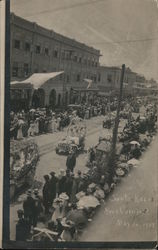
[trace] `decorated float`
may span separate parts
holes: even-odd
[[[68,128],[66,137],[64,138],[60,141],[59,142],[56,148],[56,153],[59,154],[70,154],[68,153],[72,150],[77,153],[78,153],[84,150],[86,133],[86,126],[84,122],[81,118],[77,117],[73,117],[71,121],[70,125]]]
[[[37,164],[39,160],[39,154],[38,147],[34,140],[32,139],[25,139],[21,140],[15,140],[10,142],[10,199],[13,199],[17,193],[25,187],[27,186],[31,186],[33,181]]]

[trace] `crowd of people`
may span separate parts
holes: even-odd
[[[86,173],[83,173],[79,170],[75,175],[74,171],[76,164],[76,154],[71,150],[66,160],[66,170],[60,168],[60,172],[58,175],[53,171],[49,174],[43,175],[44,183],[41,194],[39,189],[32,190],[28,190],[26,198],[23,203],[23,209],[18,210],[18,221],[16,227],[16,240],[27,240],[31,238],[32,228],[38,234],[37,226],[40,221],[44,220],[45,230],[47,229],[47,235],[50,229],[53,235],[52,240],[65,241],[75,241],[81,225],[76,221],[74,222],[68,215],[74,213],[78,216],[82,212],[82,218],[86,225],[88,218],[90,221],[94,213],[95,206],[88,207],[88,200],[85,207],[83,202],[79,207],[79,201],[83,198],[96,199],[95,202],[101,203],[114,187],[119,179],[120,170],[116,165],[115,170],[116,170],[111,183],[109,180],[109,174],[107,166],[107,154],[103,155],[102,159],[97,159],[97,152],[96,147],[91,147],[88,152],[88,165],[89,169]],[[133,98],[129,102],[136,106],[136,102],[140,106],[143,104],[146,110],[143,119],[139,114],[136,119],[133,117],[131,112],[119,140],[122,146],[118,160],[118,164],[123,163],[121,171],[129,171],[129,167],[127,161],[134,158],[138,160],[143,151],[144,144],[141,140],[141,135],[150,136],[149,144],[151,141],[152,137],[156,130],[155,124],[157,120],[157,110],[156,105],[149,106],[149,102],[142,100],[137,101]],[[126,100],[122,104],[122,110],[131,110],[131,105],[127,105]],[[118,100],[114,100],[112,109],[115,110],[115,106]],[[104,103],[98,105],[98,107],[104,107]],[[89,116],[83,118],[90,119],[90,111],[89,113]],[[103,114],[103,109],[102,111],[96,114]],[[125,164],[128,167],[125,169]],[[77,114],[82,117],[80,113]]]
[[[32,108],[28,111],[22,110],[18,112],[10,111],[10,138],[16,140],[25,137],[33,136],[48,133],[52,133],[63,130],[63,128],[69,125],[74,111],[72,107],[71,108],[67,107],[67,109],[60,112],[58,111],[55,112],[48,106],[44,108],[35,108],[37,109]],[[89,119],[94,116],[105,115],[107,112],[116,110],[117,106],[117,98],[112,98],[110,101],[106,98],[103,99],[98,97],[97,101],[92,105],[87,103],[79,105],[76,111],[78,116],[83,119]]]

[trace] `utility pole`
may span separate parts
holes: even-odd
[[[116,118],[115,117],[115,122],[113,130],[113,136],[111,146],[111,150],[110,154],[108,168],[109,166],[109,184],[110,186],[113,181],[113,179],[115,172],[115,167],[116,147],[118,131],[119,121],[119,117],[121,105],[122,99],[123,89],[123,85],[125,70],[125,64],[123,64],[122,67],[120,82],[120,89],[118,102]]]

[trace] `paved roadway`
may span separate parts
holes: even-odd
[[[114,198],[105,203],[105,206],[100,210],[99,214],[95,216],[93,221],[85,231],[81,239],[83,241],[111,241],[128,239],[127,235],[130,230],[137,232],[137,227],[135,231],[135,226],[127,226],[129,220],[125,218],[130,218],[130,216],[123,216],[122,213],[129,214],[128,208],[128,204],[130,204],[130,208],[136,209],[138,204],[138,210],[142,208],[146,216],[150,214],[152,209],[153,218],[155,218],[154,210],[153,206],[149,209],[150,204],[155,204],[155,202],[149,203],[151,202],[137,202],[136,204],[135,200],[132,201],[132,205],[130,201],[118,201],[120,196],[122,199],[126,199],[126,194],[129,198],[129,193],[132,195],[136,193],[142,197],[146,196],[150,198],[154,191],[150,184],[156,183],[154,179],[156,175],[153,175],[152,172],[156,173],[153,168],[156,165],[152,164],[152,170],[151,172],[148,166],[150,161],[145,160],[146,164],[143,163],[143,172],[141,167],[138,169],[134,169],[128,177],[123,179],[122,183],[118,186],[114,193],[117,199],[116,202]],[[35,137],[40,149],[40,155],[41,153],[40,161],[38,165],[36,170],[35,183],[39,184],[40,189],[42,188],[43,180],[43,175],[48,174],[52,171],[55,171],[58,175],[60,168],[66,169],[66,156],[57,155],[54,149],[59,140],[63,138],[66,134],[66,128],[65,131],[52,134],[43,135]],[[99,135],[103,135],[105,133],[109,133],[108,129],[103,129],[102,126],[103,117],[95,117],[90,120],[86,120],[87,127],[87,131],[86,144],[85,148],[97,144]],[[10,237],[13,241],[15,238],[15,231],[16,213],[17,209],[22,208],[22,202],[24,198],[24,194],[22,194],[16,203],[11,204],[10,215]],[[75,169],[75,173],[79,168],[83,173],[86,169],[85,165],[87,160],[87,156],[85,152],[85,154],[80,154],[77,159],[77,163]],[[147,226],[143,225],[143,230],[140,230],[140,232],[144,231],[149,232],[145,227],[152,227],[153,225]],[[122,130],[123,124],[121,120],[119,129]],[[147,190],[143,193],[144,184]],[[153,151],[153,147],[149,151],[150,155]],[[155,228],[154,224],[154,229],[150,228],[152,231],[149,235],[153,234],[152,233]],[[151,161],[154,156],[149,156]],[[115,211],[117,207],[121,211]],[[135,219],[134,222],[140,222]],[[131,199],[137,198],[132,196]],[[140,217],[136,215],[135,218]],[[130,225],[133,223],[130,221]],[[150,238],[150,235],[146,238]],[[135,235],[139,238],[137,234]]]
[[[48,174],[52,171],[55,171],[58,175],[60,168],[66,169],[66,156],[56,154],[55,149],[56,146],[59,140],[60,140],[67,135],[66,134],[67,129],[64,130],[64,131],[51,134],[42,135],[35,137],[35,141],[36,140],[39,147],[41,158],[40,156],[40,161],[37,166],[35,178],[35,185],[37,185],[41,190],[43,183],[43,175]],[[90,120],[86,120],[87,130],[86,143],[85,148],[88,148],[90,146],[95,145],[97,144],[99,135],[101,135],[108,132],[107,131],[107,130],[102,128],[103,115],[99,117],[94,117]],[[11,204],[10,209],[10,237],[13,241],[15,238],[15,225],[17,217],[16,210],[22,207],[22,203],[24,199],[25,195],[26,194],[21,194],[23,195],[20,195],[17,201]],[[80,169],[83,173],[86,169],[85,165],[87,160],[87,155],[85,152],[84,154],[80,154],[77,158],[77,164],[76,162],[75,172]]]

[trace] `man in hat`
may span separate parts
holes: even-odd
[[[28,221],[31,227],[33,224],[33,218],[35,210],[35,201],[32,197],[31,190],[28,190],[27,194],[27,198],[24,200],[23,205],[24,213],[24,217],[27,221],[28,219]]]
[[[38,219],[41,213],[43,212],[42,199],[39,195],[39,190],[37,189],[35,189],[34,192],[35,208],[33,215],[33,226],[36,227],[37,225]]]
[[[49,213],[49,209],[51,204],[50,199],[50,184],[49,182],[50,180],[48,175],[44,175],[45,184],[44,184],[42,192],[43,192],[43,204],[45,208],[45,214],[48,214]]]
[[[67,169],[68,169],[72,172],[73,172],[76,164],[76,156],[75,151],[74,153],[72,149],[70,152],[70,153],[67,158],[66,163]]]
[[[17,212],[18,217],[18,221],[16,225],[16,241],[26,241],[28,239],[30,232],[30,226],[27,220],[25,218],[24,220],[24,216],[23,218],[24,214],[23,210],[19,209]]]
[[[71,173],[69,169],[66,170],[66,174],[65,178],[66,176],[65,183],[65,188],[64,192],[70,197],[70,196],[72,192],[73,180],[70,173]]]
[[[52,171],[50,174],[51,176],[51,178],[49,182],[50,184],[50,201],[52,205],[54,199],[56,198],[57,184],[58,180],[56,176],[55,177],[55,172]]]
[[[65,192],[65,180],[66,182],[65,170],[64,169],[60,169],[60,173],[58,177],[58,181],[57,186],[58,186],[57,191],[59,196],[62,192]]]

